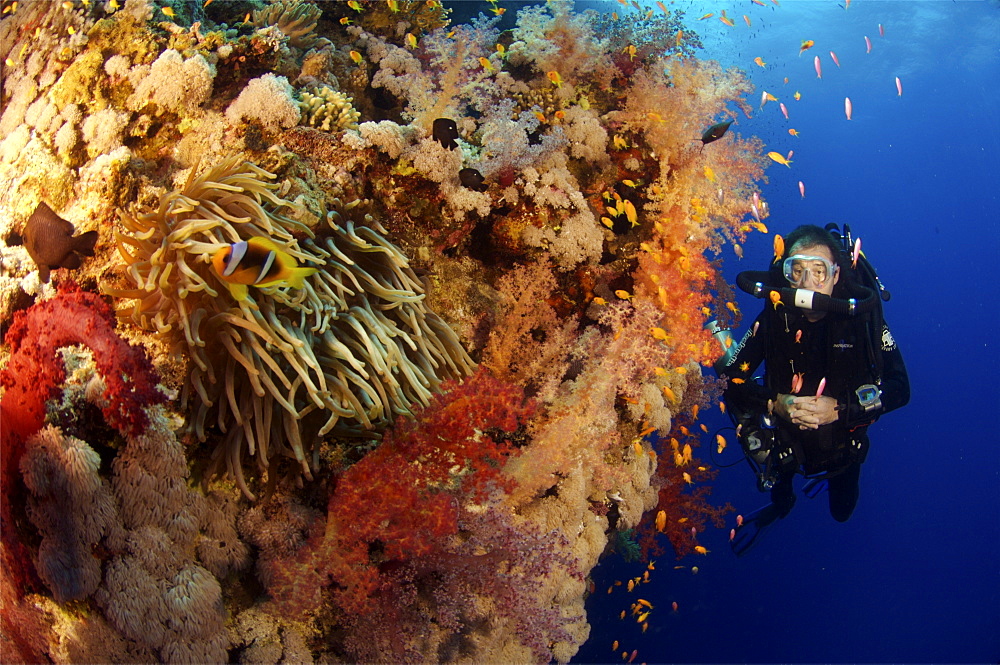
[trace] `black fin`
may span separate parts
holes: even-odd
[[[95,229],[94,231],[89,231],[73,238],[75,245],[74,251],[87,256],[94,256],[94,248],[98,238],[98,233]]]

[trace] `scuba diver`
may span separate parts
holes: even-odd
[[[860,469],[869,448],[867,428],[883,414],[905,405],[909,399],[909,383],[902,356],[883,318],[881,301],[890,297],[856,242],[853,246],[849,228],[800,226],[787,235],[784,253],[776,240],[776,258],[769,271],[746,271],[736,279],[741,289],[765,300],[765,307],[739,343],[730,345],[714,369],[726,380],[725,399],[748,461],[757,474],[759,491],[770,491],[771,503],[745,518],[731,542],[734,553],[741,557],[754,545],[768,526],[788,514],[796,501],[791,480],[799,471],[808,479],[803,491],[812,498],[827,486],[831,516],[840,523],[849,519],[858,501]],[[754,379],[754,373],[762,362],[765,366],[763,384]],[[729,331],[715,330],[716,336],[724,341]]]

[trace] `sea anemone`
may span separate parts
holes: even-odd
[[[188,428],[203,442],[214,424],[224,433],[212,456],[212,470],[229,472],[246,495],[253,499],[241,469],[244,449],[255,457],[260,470],[272,469],[280,456],[294,457],[307,479],[318,462],[317,440],[327,434],[377,430],[399,414],[408,414],[412,403],[426,404],[441,380],[466,376],[474,366],[452,329],[424,305],[423,287],[400,250],[382,236],[387,232],[369,215],[358,224],[348,216],[356,201],[328,214],[316,232],[276,211],[291,204],[275,194],[274,174],[232,157],[197,175],[194,167],[184,187],[164,194],[157,209],[136,215],[121,213],[128,234],[116,233],[117,244],[135,288],[104,290],[119,300],[118,316],[151,331],[190,359],[191,367],[182,389],[182,406],[195,402]],[[235,300],[221,276],[211,267],[211,257],[226,245],[256,236],[269,238],[300,263],[318,267],[299,290],[286,287],[252,288],[246,300]],[[303,418],[314,411],[327,417],[303,428]]]

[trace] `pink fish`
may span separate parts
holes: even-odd
[[[880,36],[884,37],[885,33],[884,28],[882,24],[878,24],[878,28]]]
[[[863,38],[865,39],[866,47],[866,54],[871,52],[872,46],[872,45],[871,41],[867,35]]]
[[[743,522],[743,518],[742,514],[738,514],[736,518],[736,522],[737,526],[738,527],[742,526]]]
[[[899,77],[895,77],[895,82],[897,90],[898,96],[902,96],[902,86],[901,81]]]
[[[834,62],[837,67],[840,68],[840,64],[836,54],[832,51],[829,52],[831,58]]]
[[[755,204],[751,204],[751,211],[754,217],[759,224],[761,220],[757,206]]]
[[[735,529],[731,529],[729,536],[729,539],[731,543],[735,538],[736,532],[736,530]]]
[[[853,106],[852,108],[852,103],[849,97],[845,97],[845,113],[848,120],[851,120],[852,116]]]
[[[801,198],[805,198],[805,186],[803,182],[799,180],[798,185],[801,196]]]
[[[859,236],[855,241],[852,253],[852,268],[855,268],[861,251],[861,239]]]
[[[825,377],[821,378],[817,388],[816,394],[816,398],[821,397],[826,386],[826,381]]]
[[[782,113],[786,119],[786,120],[790,118],[789,117],[787,109],[783,103],[779,103],[779,106]]]
[[[755,336],[757,331],[759,327],[759,321],[756,321],[753,328],[752,336]]]
[[[755,206],[759,206],[760,204],[759,192],[754,191],[752,195],[752,199],[753,203]]]
[[[814,65],[816,73],[818,78],[822,79],[822,73],[821,62],[818,54],[814,59]]]
[[[691,534],[692,538],[696,538],[697,536],[697,532],[696,527],[692,526],[690,532],[691,530]]]
[[[787,161],[791,161],[794,155],[794,150],[790,150],[786,156],[785,158]]]

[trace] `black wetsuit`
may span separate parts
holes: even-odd
[[[800,430],[798,426],[776,417],[778,440],[792,447],[800,470],[809,475],[829,470],[840,470],[829,478],[830,510],[836,521],[847,521],[857,502],[860,467],[867,453],[868,441],[866,430],[880,415],[905,405],[909,399],[909,383],[902,356],[887,326],[883,322],[879,343],[869,343],[865,320],[828,313],[817,322],[809,322],[799,309],[768,304],[741,341],[729,362],[716,364],[716,371],[729,379],[725,394],[726,404],[749,423],[758,421],[777,394],[790,394],[794,374],[801,373],[803,385],[798,395],[814,395],[821,379],[826,378],[824,394],[838,399],[839,420],[814,430]],[[790,510],[794,501],[791,480],[797,469],[784,469],[772,490],[772,502],[782,516]],[[881,408],[866,413],[854,391],[861,386],[877,382],[881,390]],[[763,361],[765,365],[764,386],[753,380],[754,373]]]

